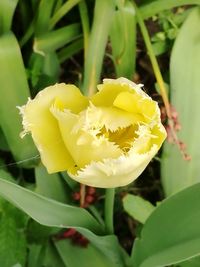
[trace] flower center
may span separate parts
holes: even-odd
[[[107,130],[106,129],[104,126],[100,131],[100,133],[96,136],[103,136],[109,139],[110,142],[114,142],[118,147],[124,151],[122,152],[128,152],[130,149],[134,140],[134,139],[138,137],[137,131],[138,129],[138,125],[134,124],[136,125],[131,125],[127,127],[121,128],[119,128],[115,131]]]

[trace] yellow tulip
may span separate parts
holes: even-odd
[[[63,83],[54,85],[46,88],[40,92],[33,100],[28,100],[27,104],[21,107],[20,110],[23,117],[23,124],[24,130],[22,135],[30,132],[37,147],[40,153],[42,162],[50,173],[66,170],[73,179],[83,184],[96,187],[107,188],[117,187],[126,185],[132,182],[140,175],[159,149],[166,137],[166,132],[160,120],[160,111],[157,103],[150,98],[141,88],[141,85],[138,85],[124,78],[117,79],[105,79],[103,83],[98,86],[98,92],[91,97],[86,97],[81,94],[78,88],[73,85],[67,85]]]

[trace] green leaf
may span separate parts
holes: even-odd
[[[58,21],[70,11],[74,6],[78,4],[81,0],[69,0],[65,2],[56,12],[53,16],[50,21],[50,29],[52,29]]]
[[[3,132],[1,128],[0,129],[0,149],[4,151],[9,151],[9,148],[5,137]]]
[[[114,16],[110,33],[112,50],[113,58],[114,60],[117,77],[121,77],[122,76],[132,80],[135,69],[136,49],[136,25],[135,10],[133,5],[130,1],[126,1],[123,6],[119,8],[120,9],[116,11]]]
[[[31,244],[33,245],[29,245],[28,250],[29,248],[28,259],[28,267],[40,267],[44,266],[43,263],[44,253],[44,249],[42,245]]]
[[[200,80],[199,70],[200,62],[200,28],[195,26],[200,24],[200,8],[195,8],[190,14],[183,25],[173,47],[170,65],[170,70],[171,90],[170,90],[172,106],[176,108],[179,118],[181,126],[181,130],[178,136],[186,145],[186,151],[193,158],[189,161],[185,161],[182,156],[176,145],[174,145],[167,143],[164,146],[163,155],[161,163],[162,181],[166,195],[168,196],[182,189],[200,181],[200,166],[199,162],[200,158],[199,149],[199,141],[200,121],[199,112],[200,92],[199,88]]]
[[[19,0],[1,0],[0,3],[0,35],[4,33],[5,33],[10,30],[11,25],[15,9],[17,5],[18,1]]]
[[[44,225],[48,226],[52,226],[62,228],[72,227],[75,228],[89,239],[94,246],[100,250],[107,257],[111,259],[117,267],[122,267],[124,260],[122,256],[121,250],[118,242],[116,236],[112,235],[108,236],[98,236],[94,234],[103,234],[104,230],[100,224],[96,221],[92,215],[84,209],[63,204],[44,197],[40,195],[19,186],[4,180],[0,178],[0,195],[18,207],[25,212],[31,217],[35,220]]]
[[[61,178],[61,176],[57,173],[52,174],[48,174],[45,167],[41,164],[35,168],[36,186],[36,192],[42,195],[64,203],[68,202],[69,198],[67,195],[67,186]]]
[[[181,263],[174,267],[199,267],[200,265],[200,258],[199,256],[194,258],[193,258],[187,261]]]
[[[62,49],[58,52],[58,58],[60,63],[62,63],[66,60],[70,58],[75,54],[79,52],[79,51],[83,49],[83,40],[82,38],[78,38],[80,39],[76,40],[67,46]]]
[[[3,204],[1,198],[1,206],[0,229],[0,266],[7,267],[13,266],[15,264],[19,263],[23,266],[24,266],[26,257],[26,241],[24,232],[24,228],[26,224],[27,219],[26,221],[24,214],[23,214],[9,203],[3,200]]]
[[[96,86],[99,80],[101,73],[102,65],[105,52],[106,45],[108,40],[108,36],[110,29],[114,13],[114,9],[115,5],[113,0],[102,0],[100,1],[96,0],[93,21],[92,29],[90,34],[89,43],[86,60],[85,59],[84,74],[84,80],[83,91],[90,94],[96,90]]]
[[[16,106],[21,106],[27,102],[28,97],[30,97],[28,84],[26,79],[26,75],[22,59],[21,54],[17,41],[15,37],[12,33],[8,33],[0,36],[0,66],[1,70],[0,75],[0,93],[2,97],[0,99],[0,123],[8,144],[17,162],[18,161],[22,161],[26,159],[31,159],[36,156],[37,152],[32,140],[30,136],[25,136],[23,140],[19,137],[22,127],[22,120],[18,110],[17,110]],[[24,161],[23,166],[32,166],[35,164],[34,160]]]
[[[40,54],[44,56],[46,53],[54,51],[60,48],[69,43],[80,36],[80,25],[79,23],[75,23],[68,26],[63,27],[59,29],[39,36],[35,38],[33,48],[35,52]]]
[[[57,251],[57,250],[54,245],[53,242],[48,242],[46,246],[45,256],[43,264],[46,267],[66,267]],[[37,267],[39,266],[34,266]]]
[[[142,197],[129,194],[127,194],[123,199],[123,205],[126,212],[132,217],[140,222],[144,224],[147,219],[153,211],[155,208],[151,203],[143,199]]]
[[[57,249],[57,250],[66,266],[69,267],[79,267],[81,264],[81,267],[94,267],[92,266],[99,267],[115,267],[116,265],[107,258],[98,250],[97,250],[90,242],[87,247],[81,247],[77,245],[72,244],[70,240],[62,240],[57,242],[55,241],[54,243]],[[74,256],[78,254],[78,257]]]
[[[200,199],[200,184],[196,184],[172,196],[161,203],[150,216],[147,220],[141,232],[141,238],[136,240],[133,250],[133,257],[132,259],[135,267],[159,267],[166,266],[183,261],[196,256],[200,254],[200,211],[199,207]]]
[[[84,209],[64,204],[44,197],[17,185],[2,179],[0,179],[0,194],[6,199],[27,213],[31,217],[40,223],[47,226],[64,227],[64,228],[71,227],[84,228],[88,229],[97,233],[101,233],[102,229],[95,219]]]
[[[29,220],[29,222],[27,226],[26,233],[27,239],[29,244],[33,244],[42,245],[46,244],[46,243],[51,235],[55,234],[55,232],[58,232],[58,228],[52,227],[48,227],[40,224],[33,220]]]
[[[171,9],[175,7],[181,6],[184,5],[200,5],[200,0],[162,0],[154,0],[140,6],[140,11],[143,18],[143,19],[147,19],[160,12],[164,10]]]
[[[49,27],[49,22],[52,12],[53,7],[56,1],[54,0],[41,0],[39,4],[38,12],[37,15],[37,19],[35,25],[35,35],[38,36],[42,34],[43,34],[48,31]]]
[[[7,171],[3,169],[2,168],[1,166],[0,171],[0,177],[4,177],[2,178],[11,182],[15,182],[15,181],[12,175]]]

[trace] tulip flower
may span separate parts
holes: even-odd
[[[61,83],[46,88],[38,93],[38,95],[32,100],[28,100],[27,104],[20,108],[23,119],[23,124],[24,130],[22,135],[30,132],[37,148],[38,148],[43,163],[49,173],[63,171],[67,171],[71,178],[83,184],[95,187],[106,188],[112,188],[126,185],[132,182],[141,174],[148,164],[158,151],[163,142],[166,137],[166,132],[160,120],[160,111],[157,102],[153,101],[141,88],[141,85],[138,85],[124,78],[117,79],[104,79],[103,84],[98,85],[98,92],[94,95],[90,97],[83,96],[78,88],[74,85]]]

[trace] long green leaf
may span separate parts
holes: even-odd
[[[21,106],[27,102],[28,97],[30,97],[28,84],[27,82],[25,70],[22,59],[20,50],[17,41],[15,37],[12,33],[7,33],[0,37],[0,66],[1,70],[0,75],[0,92],[1,96],[0,101],[0,124],[6,138],[9,146],[14,156],[17,161],[23,161],[23,160],[35,157],[37,153],[30,136],[26,136],[23,140],[19,137],[20,133],[22,130],[22,121],[16,106]],[[33,162],[28,161],[24,162],[24,166],[31,166]]]
[[[112,235],[108,236],[98,236],[93,233],[103,234],[104,230],[100,224],[84,209],[68,205],[58,202],[52,200],[37,194],[24,188],[4,180],[0,178],[0,195],[21,209],[25,212],[31,217],[35,220],[44,225],[49,226],[53,226],[63,228],[71,227],[75,228],[89,239],[94,246],[96,247],[104,254],[114,263],[116,267],[123,267],[123,259],[121,251],[116,236]]]
[[[84,209],[68,205],[46,198],[41,195],[35,193],[17,185],[4,180],[0,178],[0,194],[6,199],[21,209],[25,212],[31,217],[40,223],[47,226],[63,227],[65,228],[70,227],[85,228],[90,230],[96,233],[101,233],[102,229],[95,219]]]
[[[45,167],[41,164],[35,168],[36,186],[36,192],[40,194],[49,198],[51,198],[60,202],[67,203],[69,199],[69,197],[67,194],[67,186],[61,178],[61,176],[57,173],[52,174],[48,174]]]
[[[0,257],[0,266],[7,267],[12,266],[17,263],[21,263],[24,266],[26,258],[26,241],[24,229],[26,225],[27,221],[27,216],[23,213],[14,207],[8,202],[1,198],[0,201]]]
[[[48,242],[47,246],[46,244],[45,258],[43,264],[43,266],[54,267],[66,267],[66,266],[63,262],[54,245],[52,242]],[[37,265],[33,267],[38,267]]]
[[[41,0],[39,6],[36,23],[35,24],[35,35],[38,36],[41,34],[45,33],[49,28],[49,22],[51,15],[53,7],[55,3],[55,0]]]
[[[143,18],[143,19],[147,19],[164,10],[170,9],[176,7],[184,5],[200,5],[200,0],[162,0],[153,0],[146,4],[141,5],[140,7],[140,11]]]
[[[50,21],[50,25],[49,28],[52,29],[58,21],[70,11],[74,6],[78,4],[81,0],[69,0],[65,2],[56,12],[53,16]]]
[[[200,255],[200,211],[199,207],[200,199],[200,184],[196,184],[176,194],[162,202],[148,218],[142,230],[140,239],[137,239],[133,250],[133,259],[134,267],[161,267],[166,266],[183,261],[190,258]]]
[[[151,203],[143,199],[142,197],[129,194],[127,194],[123,199],[123,205],[126,212],[135,219],[144,224],[145,222],[148,218],[155,208]]]
[[[200,265],[200,257],[199,256],[194,258],[193,258],[184,262],[179,264],[177,267],[199,267]]]
[[[61,240],[63,241],[55,242],[55,245],[63,261],[67,267],[79,267],[81,262],[81,267],[94,267],[92,266],[99,267],[115,267],[116,265],[107,258],[98,250],[91,244],[89,244],[86,248],[80,247],[76,245],[71,244],[70,240]],[[78,257],[73,256],[78,254]]]
[[[89,40],[89,45],[87,55],[85,62],[84,73],[84,80],[83,91],[90,94],[96,90],[96,86],[99,80],[101,72],[104,55],[112,20],[114,13],[114,0],[102,0],[100,1],[96,0],[94,14],[93,23],[91,32]]]
[[[36,37],[34,43],[34,51],[39,54],[44,55],[49,52],[54,51],[59,48],[60,48],[73,40],[79,37],[80,37],[80,25],[77,23],[70,25],[48,33],[40,36]]]
[[[58,52],[58,58],[60,63],[62,63],[66,60],[73,56],[73,55],[77,53],[81,50],[83,49],[83,39],[81,38],[77,40],[76,40],[67,46],[62,49]]]
[[[110,35],[111,39],[112,52],[117,76],[119,77],[123,76],[132,80],[135,69],[136,49],[136,25],[135,10],[133,5],[130,1],[126,1],[123,6],[118,9],[115,13],[114,18],[112,24]]]
[[[200,9],[197,8],[191,13],[183,25],[173,47],[171,58],[170,67],[171,93],[171,102],[178,112],[181,126],[179,137],[186,145],[187,151],[192,158],[190,161],[184,161],[180,152],[175,145],[167,143],[165,144],[161,167],[162,175],[162,180],[165,192],[167,196],[172,194],[184,188],[200,181],[200,167],[199,160],[200,162],[199,143],[200,121],[199,113],[200,93],[199,87],[200,81],[199,69],[200,63],[200,27],[196,27],[200,24]]]
[[[15,9],[17,5],[18,1],[19,0],[1,0],[0,3],[0,35],[4,33],[5,33],[10,30],[11,25]]]

